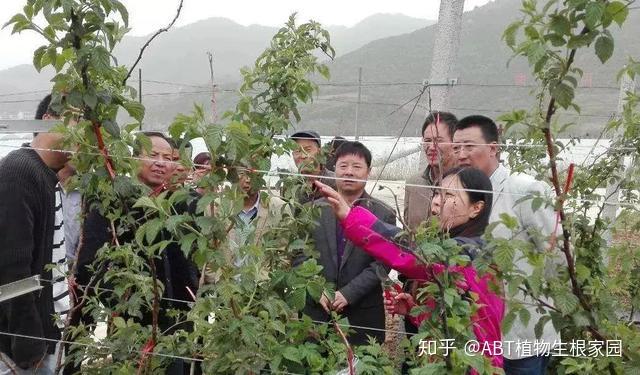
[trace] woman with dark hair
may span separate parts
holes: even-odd
[[[438,189],[434,194],[431,213],[439,218],[441,230],[457,241],[471,259],[477,255],[484,243],[481,237],[488,224],[492,203],[492,186],[488,177],[482,171],[472,168],[455,168],[445,173]],[[405,251],[391,240],[401,229],[380,222],[373,214],[361,207],[350,207],[340,194],[323,184],[317,183],[331,205],[343,228],[345,237],[374,257],[410,279],[423,280],[428,283],[432,276],[446,270],[443,264],[423,264],[411,253]],[[485,355],[491,359],[493,366],[502,368],[503,358],[493,350],[495,344],[501,342],[501,323],[504,313],[504,301],[488,287],[492,280],[491,275],[478,275],[472,264],[464,266],[450,266],[447,271],[460,274],[463,279],[458,285],[466,292],[470,292],[478,297],[471,302],[476,304],[477,309],[472,319],[474,333]],[[388,312],[404,315],[419,327],[426,315],[410,316],[409,312],[415,303],[412,295],[405,293],[393,293],[392,300],[386,302]],[[433,300],[420,301],[427,305],[428,310],[433,309]]]

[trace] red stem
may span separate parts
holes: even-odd
[[[113,182],[115,175],[115,169],[113,165],[113,162],[109,155],[104,143],[102,135],[100,129],[100,124],[95,122],[93,124],[94,135],[95,133],[99,150],[105,160],[105,166],[110,177]]]

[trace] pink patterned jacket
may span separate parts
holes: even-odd
[[[364,208],[355,206],[341,223],[346,237],[373,257],[401,273],[410,279],[419,279],[428,280],[433,273],[438,274],[444,270],[444,266],[440,264],[427,265],[419,263],[414,255],[404,251],[390,240],[400,229],[379,221],[374,215]],[[452,266],[449,271],[460,273],[465,278],[459,283],[458,287],[477,296],[477,303],[479,307],[472,318],[473,324],[473,330],[480,347],[480,352],[491,359],[493,366],[502,368],[503,358],[495,349],[501,342],[501,322],[504,315],[504,303],[501,297],[495,294],[489,287],[491,275],[478,276],[475,269],[471,266]],[[412,317],[417,326],[426,318],[422,316]],[[427,301],[427,306],[434,306],[433,301]]]

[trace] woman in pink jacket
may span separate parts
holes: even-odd
[[[447,233],[461,245],[468,256],[473,260],[484,243],[481,237],[488,224],[492,203],[492,186],[488,177],[482,171],[472,168],[456,168],[445,173],[438,191],[434,193],[432,204],[432,214],[438,216],[442,231]],[[442,264],[423,264],[410,252],[404,251],[391,240],[401,230],[380,221],[371,213],[362,207],[350,207],[340,195],[329,187],[318,182],[317,184],[333,208],[344,229],[345,236],[357,246],[362,248],[368,253],[410,279],[424,280],[428,283],[434,274],[438,274],[446,268]],[[476,313],[472,316],[473,330],[483,354],[490,358],[493,366],[502,368],[503,357],[493,349],[501,342],[501,323],[504,313],[504,301],[492,291],[489,285],[492,281],[491,275],[478,275],[472,265],[449,267],[449,272],[456,272],[463,276],[457,286],[466,292],[472,292],[478,297],[476,301],[477,307]],[[388,309],[396,313],[407,315],[414,303],[413,297],[407,293],[394,294],[394,301],[387,301]],[[418,327],[426,316],[408,316]],[[425,304],[431,309],[435,306],[432,299]]]

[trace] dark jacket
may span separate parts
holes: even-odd
[[[198,272],[195,266],[184,254],[177,243],[171,242],[154,262],[158,279],[164,286],[164,291],[160,305],[159,327],[164,330],[173,325],[176,321],[165,314],[168,309],[189,310],[187,303],[166,300],[171,299],[186,301],[192,300],[187,287],[195,294],[198,286]],[[96,259],[97,252],[104,244],[112,241],[110,222],[95,209],[91,209],[87,214],[83,228],[83,243],[78,254],[78,269],[76,277],[79,285],[86,285],[91,281],[93,274],[88,267],[92,265],[99,270],[99,274],[104,273],[109,264],[97,264]],[[124,244],[134,242],[134,229],[126,229],[117,237],[120,244]],[[179,204],[174,207],[177,214],[195,212],[196,199],[188,204]],[[151,324],[151,312],[143,312],[143,318],[139,323],[144,324]],[[143,212],[139,209],[129,209],[139,223],[142,219]],[[164,230],[159,233],[157,241],[169,240],[172,236]],[[107,297],[105,303],[110,304]]]
[[[51,271],[45,271],[45,265],[52,263],[52,253],[55,213],[55,187],[58,181],[55,172],[48,167],[34,150],[25,148],[10,152],[0,163],[0,286],[9,283],[35,275],[40,275],[43,280],[52,280]],[[51,283],[43,282],[43,289],[0,303],[0,331],[52,339],[60,339],[60,331],[54,324],[54,311]],[[9,356],[19,367],[26,368],[42,358],[45,353],[54,354],[55,346],[50,342],[0,335],[0,351]]]
[[[314,239],[319,258],[319,264],[323,266],[323,275],[327,282],[334,283],[336,291],[340,291],[349,302],[342,315],[348,318],[350,324],[356,326],[371,327],[378,330],[354,329],[354,333],[349,336],[350,343],[357,345],[368,343],[367,335],[372,336],[382,343],[384,338],[385,320],[381,281],[378,273],[388,273],[389,269],[364,252],[361,248],[355,247],[351,241],[346,240],[341,263],[337,264],[337,229],[338,223],[334,213],[325,200],[321,199],[313,203],[321,206],[321,216],[313,234]],[[368,209],[384,222],[396,225],[396,216],[392,209],[382,202],[366,194],[355,203]],[[328,321],[329,316],[316,301],[308,300],[304,312],[315,320]]]

